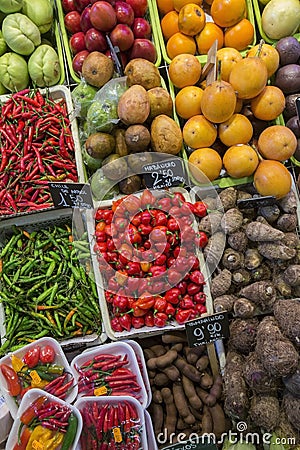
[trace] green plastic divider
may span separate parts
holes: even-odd
[[[162,57],[167,64],[170,64],[171,60],[167,54],[166,45],[162,32],[160,21],[160,16],[157,5],[156,0],[148,0],[148,2],[152,4],[153,11],[154,13],[156,33],[157,34],[161,50]],[[254,35],[253,42],[248,46],[246,50],[240,52],[244,57],[248,50],[256,44],[256,30],[253,7],[251,0],[246,0],[247,10],[247,17],[252,24],[254,28]],[[207,61],[207,55],[196,55],[200,62],[204,65]]]
[[[68,66],[70,74],[72,78],[76,83],[80,83],[81,79],[75,72],[72,65],[73,56],[69,44],[69,38],[64,22],[64,13],[62,5],[61,0],[56,0],[58,15],[62,38],[66,56]],[[156,27],[153,25],[155,20],[152,5],[150,4],[150,0],[148,0],[148,5],[149,21],[151,25],[152,29],[152,40],[157,52],[157,56],[155,64],[158,68],[161,63],[161,54],[158,37],[156,33]]]

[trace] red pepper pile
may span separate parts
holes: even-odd
[[[141,426],[137,411],[135,407],[132,403],[126,401],[120,402],[115,406],[111,404],[101,404],[94,402],[82,408],[81,413],[83,420],[83,429],[80,440],[82,450],[142,450],[141,430]]]
[[[204,247],[208,241],[205,233],[196,233],[193,226],[195,216],[202,217],[206,215],[206,205],[200,201],[194,204],[188,203],[180,192],[169,197],[157,198],[146,188],[140,197],[132,195],[113,202],[112,209],[98,209],[95,216],[96,225],[94,250],[97,254],[100,270],[104,279],[105,295],[111,314],[111,326],[115,332],[129,331],[132,327],[137,329],[146,326],[151,327],[155,326],[164,327],[168,321],[174,319],[181,324],[206,312],[205,302],[206,298],[203,288],[205,281],[199,267],[199,261],[196,255],[196,247]]]
[[[0,215],[8,215],[20,212],[25,212],[48,208],[54,205],[48,187],[48,181],[78,181],[74,152],[74,144],[65,100],[55,101],[50,96],[43,96],[37,91],[26,89],[12,95],[1,107],[0,134]]]
[[[78,379],[78,392],[82,394],[90,396],[97,395],[129,395],[139,399],[139,394],[141,390],[141,386],[138,384],[136,375],[128,368],[124,367],[129,364],[128,356],[126,354],[122,359],[122,355],[99,354],[79,367],[75,367],[80,375]]]

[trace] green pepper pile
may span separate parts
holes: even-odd
[[[14,233],[2,250],[0,257],[0,300],[3,304],[5,314],[6,340],[0,348],[0,355],[9,351],[13,351],[27,343],[44,336],[51,336],[59,340],[95,333],[100,334],[102,324],[96,286],[91,276],[87,276],[85,268],[79,262],[73,240],[70,227],[66,225],[62,227],[57,226],[30,233],[19,228],[14,229]]]

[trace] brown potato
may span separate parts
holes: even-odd
[[[128,150],[133,153],[147,151],[151,138],[149,130],[143,125],[130,125],[125,132],[125,140]]]
[[[138,85],[133,85],[121,95],[118,104],[118,115],[122,122],[127,125],[140,124],[144,123],[149,115],[150,111],[150,101],[148,95],[146,91],[142,86]]]
[[[158,152],[162,153],[166,153],[176,155],[180,152],[183,143],[182,134],[181,130],[177,123],[171,118],[165,115],[159,115],[152,121],[151,128],[151,140],[152,150]]]
[[[172,116],[173,108],[173,102],[171,97],[167,90],[161,87],[156,87],[149,90],[148,91],[150,102],[150,112],[149,119],[152,119],[160,114],[164,114],[168,116]]]
[[[143,86],[147,90],[161,85],[161,79],[159,71],[157,67],[151,62],[145,59],[141,58],[135,58],[128,62],[125,68],[124,73],[127,78],[127,85],[130,86],[137,84]]]
[[[94,51],[89,54],[84,61],[82,68],[82,74],[86,82],[91,85],[99,88],[103,86],[113,77],[114,69],[114,65],[112,60],[102,53],[97,51]]]

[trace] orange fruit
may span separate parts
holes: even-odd
[[[211,5],[213,1],[214,0],[205,0],[205,2],[207,5]]]
[[[230,47],[223,47],[217,51],[217,56],[218,60],[220,63],[220,73],[221,79],[228,82],[230,73],[234,64],[238,61],[242,59],[242,56],[239,51],[234,48]]]
[[[234,25],[246,16],[247,11],[246,6],[246,0],[214,0],[211,6],[211,15],[214,21],[218,26],[226,28]]]
[[[222,80],[217,80],[207,86],[204,90],[201,101],[201,109],[204,116],[210,121],[216,123],[220,123],[225,121],[229,119],[233,114],[235,109],[236,103],[236,95],[234,90],[230,84]]]
[[[236,48],[239,51],[245,50],[253,41],[254,37],[254,28],[252,24],[248,19],[244,18],[234,25],[232,27],[226,28],[224,35],[224,45],[230,47]]]
[[[163,35],[166,41],[173,35],[178,32],[179,32],[178,23],[178,13],[175,11],[171,11],[164,15],[164,16],[161,21],[161,27]]]
[[[206,21],[205,13],[201,7],[193,3],[189,3],[181,8],[179,14],[179,18],[178,23],[179,31],[189,36],[194,36],[200,32],[204,28]]]
[[[245,99],[251,99],[259,95],[267,84],[268,75],[267,71],[267,67],[264,61],[258,57],[248,57],[242,59],[235,64],[232,69],[229,76],[229,82],[237,93],[238,98]]]
[[[250,145],[242,144],[238,144],[228,148],[223,157],[223,164],[225,169],[229,176],[234,178],[238,178],[250,176],[254,173],[259,163],[258,155],[254,149]]]
[[[218,128],[218,136],[221,141],[228,147],[239,144],[247,144],[252,137],[253,133],[253,127],[249,119],[245,115],[236,113],[232,115],[230,119],[220,124]]]
[[[178,12],[182,9],[181,8],[190,3],[192,3],[196,4],[200,6],[202,6],[203,0],[196,0],[192,2],[190,1],[192,0],[173,0],[174,9]]]
[[[267,85],[261,93],[257,96],[251,100],[251,109],[255,117],[262,120],[270,121],[275,119],[282,113],[285,108],[285,97],[283,93],[279,88],[275,86]]]
[[[183,34],[184,33],[177,32],[169,38],[169,39],[166,46],[167,53],[170,59],[172,59],[176,56],[185,53],[195,55],[196,51],[196,44],[194,38]]]
[[[190,86],[196,84],[200,78],[202,69],[201,64],[195,56],[187,53],[183,53],[178,55],[173,58],[169,66],[169,76],[172,83],[178,88],[182,88],[186,86]]]
[[[238,113],[241,112],[244,105],[243,104],[243,100],[238,98],[237,99],[236,106],[234,112],[234,113]]]
[[[164,15],[173,10],[174,10],[173,0],[156,0],[157,5],[159,12],[163,15]]]
[[[291,157],[294,153],[297,147],[297,140],[293,132],[289,128],[282,125],[273,125],[263,130],[258,139],[258,149],[260,153],[263,157],[267,159],[280,161],[284,161]]]
[[[215,141],[217,137],[217,128],[209,121],[202,115],[197,115],[190,118],[185,124],[183,128],[183,138],[186,145],[194,149],[202,147],[210,147]]]
[[[187,86],[180,90],[177,94],[175,98],[175,108],[177,113],[180,117],[184,119],[188,119],[196,115],[201,115],[201,100],[203,91],[200,87],[194,86]]]
[[[222,167],[222,160],[218,152],[213,149],[208,147],[206,147],[197,149],[191,153],[188,160],[189,164],[189,169],[192,175],[198,182],[207,184],[208,180],[212,181],[216,179],[220,174]]]
[[[276,48],[269,44],[264,43],[261,48],[261,50],[259,56],[266,64],[268,73],[268,78],[270,78],[275,72],[278,69],[280,60],[279,54]],[[260,44],[258,44],[251,48],[247,53],[247,57],[249,57],[256,56],[260,46]]]
[[[217,47],[219,50],[222,46],[223,48],[224,38],[223,30],[214,23],[210,22],[206,22],[205,26],[200,33],[195,36],[196,41],[199,54],[206,54],[216,39],[218,43]]]
[[[288,170],[281,162],[272,160],[264,160],[260,162],[258,167],[254,175],[254,185],[256,189],[261,195],[266,196],[274,196],[278,199],[282,198],[290,192],[292,183],[291,178],[290,172]]]

